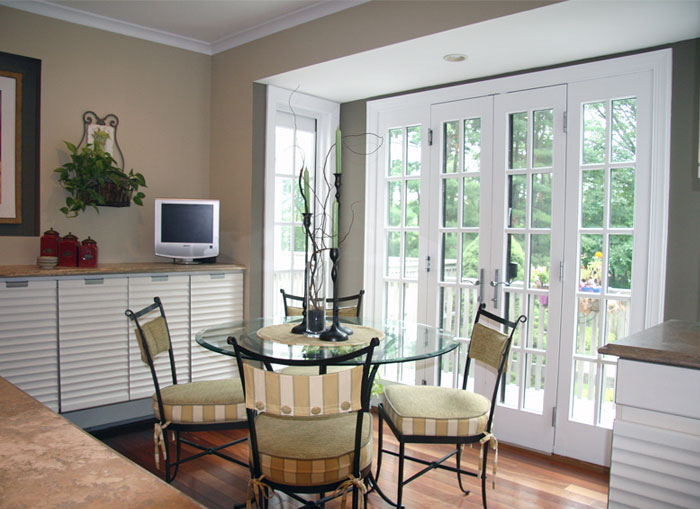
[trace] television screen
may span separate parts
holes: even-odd
[[[189,199],[166,199],[160,198],[155,200],[155,255],[160,256],[174,258],[177,263],[192,263],[202,259],[212,260],[219,254],[219,200]]]

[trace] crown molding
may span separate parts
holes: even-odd
[[[255,26],[241,32],[235,33],[211,43],[119,20],[42,0],[0,0],[1,5],[60,20],[166,45],[208,55],[212,55],[292,27],[362,4],[370,0],[323,0],[289,14]]]

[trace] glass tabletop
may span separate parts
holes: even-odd
[[[286,321],[267,318],[258,318],[249,320],[233,322],[212,326],[197,333],[195,337],[198,344],[212,351],[235,357],[233,346],[227,343],[228,337],[233,336],[245,348],[279,359],[288,359],[307,360],[344,354],[366,346],[360,344],[352,345],[329,342],[327,346],[305,345],[301,344],[291,345],[260,337],[257,332],[264,327],[277,325]],[[389,320],[381,322],[377,322],[371,319],[350,319],[341,321],[351,327],[355,324],[373,328],[383,332],[384,336],[373,353],[372,364],[384,364],[416,361],[441,356],[457,348],[459,344],[450,333],[441,329],[421,324]],[[298,322],[299,318],[287,320],[290,323]],[[354,363],[360,364],[362,359],[357,359]]]

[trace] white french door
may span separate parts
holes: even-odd
[[[390,100],[384,110],[367,123],[388,141],[376,158],[377,175],[368,176],[367,201],[375,207],[367,212],[366,265],[369,311],[377,316],[419,320],[448,330],[467,344],[476,307],[483,302],[491,311],[514,318],[524,313],[529,321],[516,332],[493,424],[500,441],[607,465],[613,417],[616,359],[598,355],[597,347],[658,322],[662,308],[663,274],[648,268],[662,265],[664,253],[655,237],[664,233],[667,140],[663,132],[664,120],[653,126],[651,118],[667,119],[663,61],[658,70],[639,70],[641,57],[499,80]],[[461,385],[465,347],[459,359],[449,355],[436,364],[383,374],[402,383]],[[495,374],[478,365],[468,385],[485,394]],[[408,164],[411,132],[421,131],[420,143],[413,147],[413,160],[420,160],[420,172]],[[651,172],[654,149],[659,172]],[[629,73],[621,71],[630,62]]]

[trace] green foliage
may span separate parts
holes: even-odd
[[[71,155],[71,161],[53,171],[59,173],[59,184],[71,194],[66,199],[66,206],[59,209],[68,217],[75,217],[89,206],[93,207],[99,213],[98,205],[105,205],[105,200],[100,190],[107,188],[117,192],[122,192],[132,199],[135,204],[141,206],[145,194],[137,190],[141,187],[147,187],[145,179],[141,173],[135,173],[133,168],[127,173],[117,166],[116,162],[110,153],[104,150],[105,137],[100,135],[101,131],[97,131],[94,143],[88,143],[80,150],[74,145],[69,142],[64,142]]]

